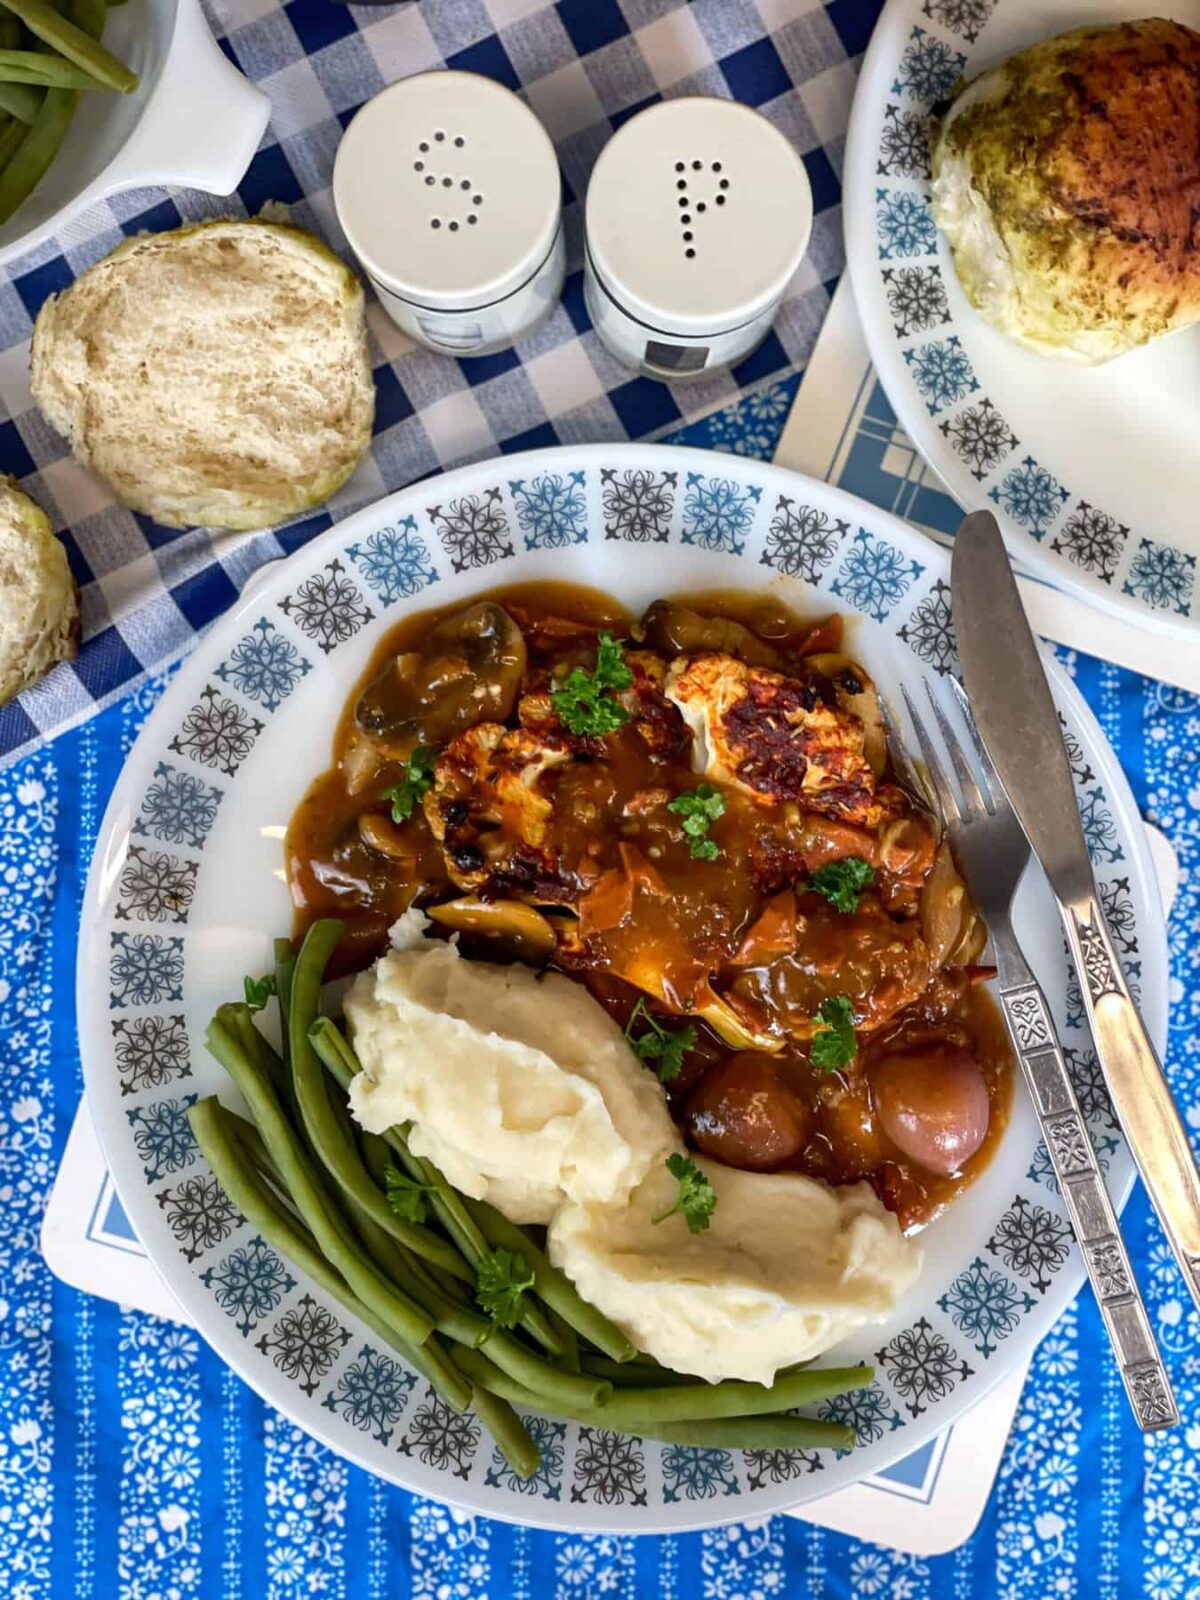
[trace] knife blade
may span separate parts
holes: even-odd
[[[1025,615],[996,520],[989,512],[975,512],[964,520],[954,541],[951,575],[952,610],[963,679],[978,731],[1058,902],[1097,1054],[1117,1117],[1195,1303],[1200,1307],[1200,1174],[1158,1057],[1134,1004],[1105,923],[1077,807],[1069,761],[1059,721],[1034,638]]]

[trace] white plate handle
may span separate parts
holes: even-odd
[[[251,162],[266,127],[272,107],[268,96],[244,77],[226,58],[209,30],[198,0],[178,0],[176,26],[162,72],[141,120],[104,176],[106,192],[155,184],[189,187],[220,196],[232,193]]]

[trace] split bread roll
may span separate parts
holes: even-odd
[[[53,532],[47,515],[9,479],[0,478],[0,705],[34,684],[58,661],[75,658],[79,624],[77,594],[64,547]]]
[[[374,389],[367,348],[363,290],[357,279],[324,244],[301,230],[272,222],[221,220],[128,240],[41,307],[32,336],[32,389],[49,422],[68,438],[75,457],[104,476],[123,503],[167,526],[213,525],[235,530],[267,527],[323,502],[350,476],[370,442],[374,410]]]
[[[933,210],[937,222],[948,237],[958,277],[974,307],[998,330],[1034,351],[1083,363],[1099,363],[1200,321],[1200,34],[1176,22],[1154,19],[1081,29],[1033,45],[987,71],[962,89],[933,129]]]

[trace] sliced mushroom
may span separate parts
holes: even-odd
[[[487,901],[469,895],[426,908],[427,914],[432,920],[454,931],[485,938],[502,946],[509,957],[533,965],[544,965],[556,951],[555,928],[548,918],[529,904],[507,900]]]
[[[484,600],[444,618],[432,628],[419,649],[396,656],[361,694],[354,713],[358,727],[394,758],[405,759],[417,744],[437,745],[482,721],[502,722],[512,713],[527,658],[522,632],[501,606]]]
[[[723,616],[707,615],[675,602],[657,599],[642,618],[646,639],[656,649],[675,654],[710,652],[730,655],[748,664],[783,670],[780,654],[740,622]]]
[[[415,867],[416,853],[411,842],[391,818],[380,813],[364,813],[358,819],[358,830],[363,843],[373,850],[393,860]]]
[[[876,778],[883,776],[887,763],[887,727],[877,690],[871,678],[860,665],[847,656],[831,653],[819,653],[806,657],[804,667],[828,681],[833,688],[839,707],[860,720],[864,731],[864,756]]]

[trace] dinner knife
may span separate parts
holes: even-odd
[[[980,735],[1058,902],[1097,1053],[1116,1115],[1194,1301],[1200,1308],[1200,1175],[1181,1119],[1155,1051],[1133,1001],[1103,917],[1077,805],[1067,751],[1038,650],[1022,606],[996,519],[986,511],[967,516],[954,541],[951,577],[952,609],[964,683]]]

